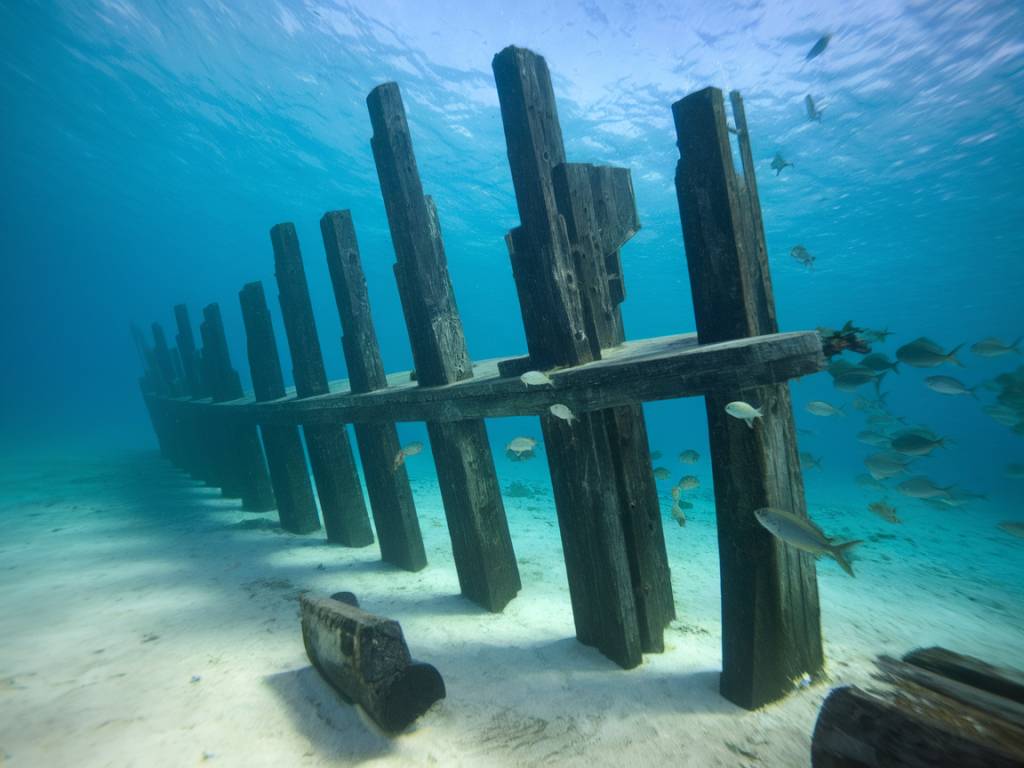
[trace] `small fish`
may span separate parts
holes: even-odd
[[[816,469],[821,470],[821,457],[816,457],[808,452],[800,452],[799,455],[800,464],[807,469]]]
[[[913,461],[913,457],[888,451],[868,455],[863,461],[872,477],[876,480],[884,480],[906,472],[907,464]]]
[[[884,353],[872,353],[865,356],[861,361],[861,365],[876,372],[891,371],[898,374],[898,362],[890,360]]]
[[[914,476],[898,485],[897,490],[901,493],[912,498],[925,499],[940,498],[947,499],[952,498],[950,491],[950,487],[940,487],[936,485],[929,479],[923,476]]]
[[[569,408],[565,404],[557,403],[550,406],[549,411],[552,415],[570,424],[577,420],[577,418]]]
[[[793,164],[785,160],[781,154],[777,152],[772,160],[771,167],[776,172],[776,176],[778,176],[784,168],[793,166]]]
[[[653,460],[657,460],[662,458],[663,452],[659,450],[656,450],[650,453],[650,458]]]
[[[886,489],[886,486],[877,479],[866,473],[861,473],[855,479],[855,481],[859,486],[878,489]]]
[[[677,485],[681,490],[692,490],[697,488],[700,486],[700,482],[699,478],[693,475],[686,475],[680,479]]]
[[[898,417],[886,412],[872,414],[866,418],[867,424],[873,426],[890,427],[900,423],[905,423],[904,417]]]
[[[891,443],[892,450],[910,456],[922,456],[929,455],[936,447],[946,447],[947,438],[936,437],[928,433],[912,430],[906,430],[894,436]]]
[[[540,371],[532,370],[524,373],[519,377],[521,382],[528,387],[531,386],[553,386],[553,381],[547,375]]]
[[[807,403],[806,408],[807,412],[817,416],[825,417],[836,416],[846,416],[841,407],[836,407],[825,401],[815,400]]]
[[[862,366],[857,366],[837,376],[833,380],[833,384],[838,390],[849,392],[855,391],[862,386],[869,383],[873,383],[876,387],[880,387],[882,379],[886,374],[886,372],[878,372]]]
[[[833,541],[808,519],[802,518],[789,511],[767,507],[756,510],[754,514],[760,524],[774,536],[785,543],[800,550],[816,556],[827,555],[832,556],[849,576],[854,576],[853,569],[845,555],[846,551],[861,542],[857,540],[842,542]]]
[[[841,357],[830,362],[826,370],[834,379],[851,371],[859,369],[857,365]]]
[[[793,247],[790,252],[791,257],[809,269],[813,270],[815,259],[803,245],[798,244]]]
[[[728,403],[725,408],[726,413],[731,416],[745,421],[750,429],[754,429],[754,420],[762,417],[761,411],[747,403],[743,401],[735,401]]]
[[[670,479],[671,475],[670,471],[667,468],[658,466],[660,467],[654,467],[652,471],[653,475],[656,480],[666,480]]]
[[[831,34],[826,34],[819,38],[805,56],[805,61],[809,61],[821,55],[825,51],[829,44],[832,36]]]
[[[506,452],[510,453],[519,458],[523,458],[527,455],[532,455],[537,443],[536,439],[526,436],[517,436],[506,445]]]
[[[892,440],[891,438],[878,432],[866,430],[858,433],[857,440],[863,444],[869,445],[875,447],[890,448]]]
[[[978,342],[971,346],[971,352],[977,356],[989,358],[996,357],[1011,353],[1022,354],[1020,346],[1023,337],[1019,337],[1011,344],[1007,345],[1003,343],[998,339],[993,337],[989,337]]]
[[[670,514],[680,527],[685,527],[687,520],[684,511],[680,504],[674,503]]]
[[[1001,426],[1013,427],[1022,421],[1022,415],[1012,408],[999,404],[988,405],[983,406],[982,410]]]
[[[872,512],[888,522],[898,524],[902,522],[897,516],[895,508],[884,501],[879,501],[868,504],[868,510]]]
[[[816,106],[814,100],[809,93],[805,98],[804,102],[808,120],[813,121],[821,122],[822,113]]]
[[[948,352],[944,352],[941,347],[934,342],[924,337],[919,338],[898,348],[896,354],[898,360],[913,367],[925,368],[936,367],[945,363],[949,363],[962,367],[963,365],[955,356],[963,345],[959,345]]]
[[[982,493],[977,493],[953,487],[949,487],[949,496],[938,498],[937,500],[948,507],[958,508],[966,505],[974,501],[983,500],[987,500],[987,495]]]
[[[412,442],[401,448],[396,454],[393,465],[393,470],[397,470],[405,461],[406,458],[420,454],[423,450],[424,446],[421,442]]]
[[[952,395],[969,395],[977,400],[976,387],[968,387],[955,378],[947,376],[932,376],[925,379],[926,386],[930,389],[941,394]]]
[[[681,496],[682,490],[678,485],[671,488],[670,494],[673,500],[677,502]]]
[[[864,329],[862,333],[865,339],[873,342],[884,343],[888,336],[892,335],[892,332],[887,329]]]
[[[688,449],[681,452],[678,458],[681,463],[692,465],[698,463],[701,455],[695,450],[691,449]]]
[[[1024,479],[1024,464],[1018,463],[1011,463],[1006,466],[1005,473],[1005,477],[1012,479]]]
[[[997,527],[1009,534],[1018,538],[1024,538],[1024,522],[1008,521],[1004,521],[997,524]]]

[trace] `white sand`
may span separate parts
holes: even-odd
[[[709,490],[700,490],[686,529],[665,521],[679,619],[666,634],[668,650],[626,673],[575,640],[554,512],[549,497],[506,500],[523,581],[522,594],[500,615],[487,614],[460,598],[436,485],[425,479],[413,484],[431,563],[423,573],[409,574],[381,566],[376,547],[353,551],[325,545],[320,536],[300,537],[236,524],[276,517],[243,513],[148,454],[5,469],[0,503],[0,766],[258,766],[379,765],[500,766],[553,765],[801,766],[809,764],[810,734],[827,684],[797,691],[784,702],[749,714],[716,695],[720,637],[717,559]],[[819,521],[831,533],[892,533],[900,538],[866,543],[851,581],[830,561],[819,567],[824,628],[832,682],[865,682],[874,656],[937,643],[1003,664],[1018,663],[1024,650],[1024,542],[993,529],[999,513],[938,515],[924,507],[902,510],[904,526],[890,526],[867,514],[854,492],[837,505],[834,492],[820,479],[809,481],[808,494],[834,503],[820,508]],[[366,609],[400,620],[414,656],[438,666],[449,695],[400,738],[383,737],[321,681],[305,657],[298,624],[297,594],[354,591]]]

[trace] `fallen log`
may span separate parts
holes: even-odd
[[[371,614],[337,598],[316,598],[303,595],[300,599],[303,640],[309,659],[322,676],[348,701],[359,705],[382,730],[393,733],[402,731],[446,694],[443,680],[437,669],[429,664],[412,660],[398,622]]]

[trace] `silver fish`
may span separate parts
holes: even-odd
[[[897,453],[887,451],[872,454],[864,459],[864,463],[872,477],[876,480],[884,480],[906,472],[906,465],[914,458]]]
[[[873,477],[869,474],[864,473],[856,476],[855,481],[859,486],[885,490],[886,486],[881,482]]]
[[[894,436],[891,443],[892,450],[910,456],[922,456],[930,454],[936,447],[946,447],[947,439],[930,435],[921,431],[907,430]]]
[[[677,485],[681,490],[692,490],[698,488],[700,485],[700,481],[698,477],[691,475],[686,475],[680,479]]]
[[[858,433],[857,440],[864,444],[876,447],[887,448],[891,447],[892,438],[877,432],[866,430]]]
[[[936,485],[929,479],[923,476],[915,476],[904,481],[897,486],[897,490],[901,493],[912,498],[925,499],[939,498],[944,499],[952,499],[950,492],[951,487],[940,487]]]
[[[536,439],[524,436],[518,436],[508,443],[506,447],[506,451],[520,457],[526,454],[532,454],[537,445]]]
[[[816,556],[827,555],[833,557],[849,576],[854,576],[853,569],[845,555],[846,551],[861,542],[857,540],[842,542],[833,541],[808,519],[802,518],[789,511],[767,507],[756,510],[754,514],[759,523],[774,536],[785,543],[798,549]]]
[[[825,401],[815,400],[807,403],[806,410],[813,415],[825,417],[836,416],[846,416],[841,407],[836,407]]]
[[[656,480],[666,480],[670,479],[671,475],[670,471],[667,468],[658,466],[660,467],[654,467],[652,471],[653,475]]]
[[[760,410],[743,401],[734,401],[729,403],[725,406],[725,410],[728,415],[746,422],[749,428],[754,429],[754,419],[764,418]]]
[[[690,449],[682,451],[679,455],[679,462],[686,464],[694,464],[699,463],[700,455],[696,450]]]
[[[968,387],[955,378],[947,376],[932,376],[925,379],[926,386],[930,389],[941,394],[952,395],[969,395],[977,399],[976,391],[976,387]]]
[[[550,406],[549,411],[552,415],[570,424],[578,420],[577,418],[573,413],[569,407],[561,403],[557,403]]]
[[[958,345],[947,353],[933,341],[924,337],[919,338],[898,348],[896,354],[898,360],[911,366],[923,368],[936,367],[946,362],[962,367],[963,365],[955,356],[963,345]]]
[[[1000,356],[1011,353],[1022,354],[1020,346],[1024,337],[1018,337],[1012,344],[1006,345],[998,339],[993,337],[989,337],[978,342],[971,346],[971,352],[977,356],[990,358]]]
[[[550,386],[554,383],[547,375],[540,371],[532,370],[524,373],[519,377],[521,382],[527,386]]]
[[[890,360],[885,354],[879,353],[872,353],[865,356],[861,361],[861,365],[875,371],[881,372],[890,370],[898,374],[898,362]]]
[[[836,388],[842,391],[852,392],[869,383],[874,383],[876,387],[880,386],[886,372],[878,372],[865,367],[857,366],[835,377],[833,383]]]
[[[816,469],[821,470],[821,457],[816,457],[808,452],[799,452],[799,459],[801,466],[806,469]]]

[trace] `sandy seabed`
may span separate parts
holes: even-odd
[[[8,465],[0,482],[0,766],[35,768],[54,766],[283,766],[370,765],[506,766],[549,765],[808,766],[809,745],[816,714],[831,684],[869,682],[873,657],[935,643],[1000,664],[1019,665],[1024,653],[1024,544],[993,527],[1011,513],[979,506],[972,514],[907,505],[901,525],[890,525],[864,511],[865,498],[851,486],[836,490],[823,478],[808,480],[808,495],[818,521],[831,534],[864,538],[852,580],[828,560],[818,567],[830,682],[797,690],[783,702],[752,713],[739,709],[717,695],[720,648],[718,570],[711,490],[697,490],[686,529],[665,518],[678,618],[666,632],[666,653],[647,656],[641,668],[626,672],[575,640],[559,537],[549,488],[537,482],[532,495],[505,499],[523,582],[522,593],[499,616],[486,613],[460,597],[438,489],[431,476],[412,480],[430,565],[415,575],[381,565],[376,546],[354,551],[327,545],[321,535],[295,536],[276,530],[276,513],[253,515],[173,469],[152,453]],[[414,657],[433,663],[445,677],[448,694],[405,734],[386,738],[321,680],[305,657],[298,620],[299,593],[328,594],[342,590],[355,592],[366,610],[399,619]]]

